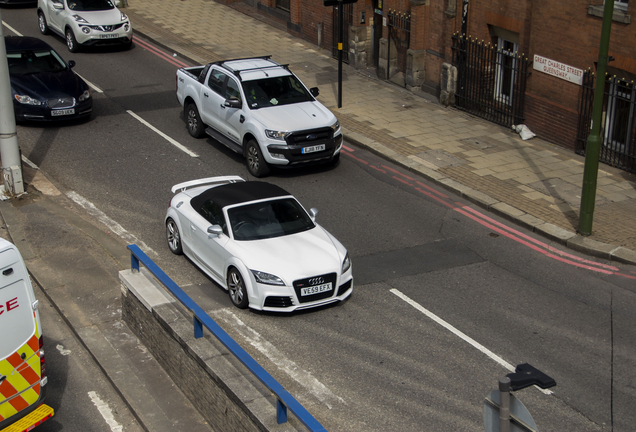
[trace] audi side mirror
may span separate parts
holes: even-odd
[[[309,212],[312,220],[315,221],[316,218],[318,214],[318,209],[314,208],[311,208]]]
[[[209,234],[217,236],[223,234],[223,230],[221,226],[219,225],[212,225],[208,227],[207,232]]]

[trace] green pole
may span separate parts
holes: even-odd
[[[592,117],[592,128],[586,144],[586,152],[579,221],[579,234],[586,236],[592,235],[593,217],[597,184],[600,147],[602,141],[600,133],[606,73],[608,61],[608,53],[614,4],[614,0],[605,0],[600,44],[599,51]]]

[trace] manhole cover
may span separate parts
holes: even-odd
[[[458,141],[465,144],[468,144],[479,149],[484,150],[490,148],[495,147],[495,145],[482,139],[478,138],[465,138],[467,139],[462,139]]]

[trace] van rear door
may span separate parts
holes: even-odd
[[[31,411],[35,408],[43,396],[42,386],[42,367],[40,357],[41,330],[39,326],[39,316],[37,310],[37,304],[25,265],[15,246],[1,239],[0,244],[0,429]]]

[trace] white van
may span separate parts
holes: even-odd
[[[38,305],[25,264],[17,248],[12,243],[0,238],[0,432],[27,431],[53,416],[53,409],[44,404],[45,388],[47,381],[44,356],[42,330],[38,310]]]

